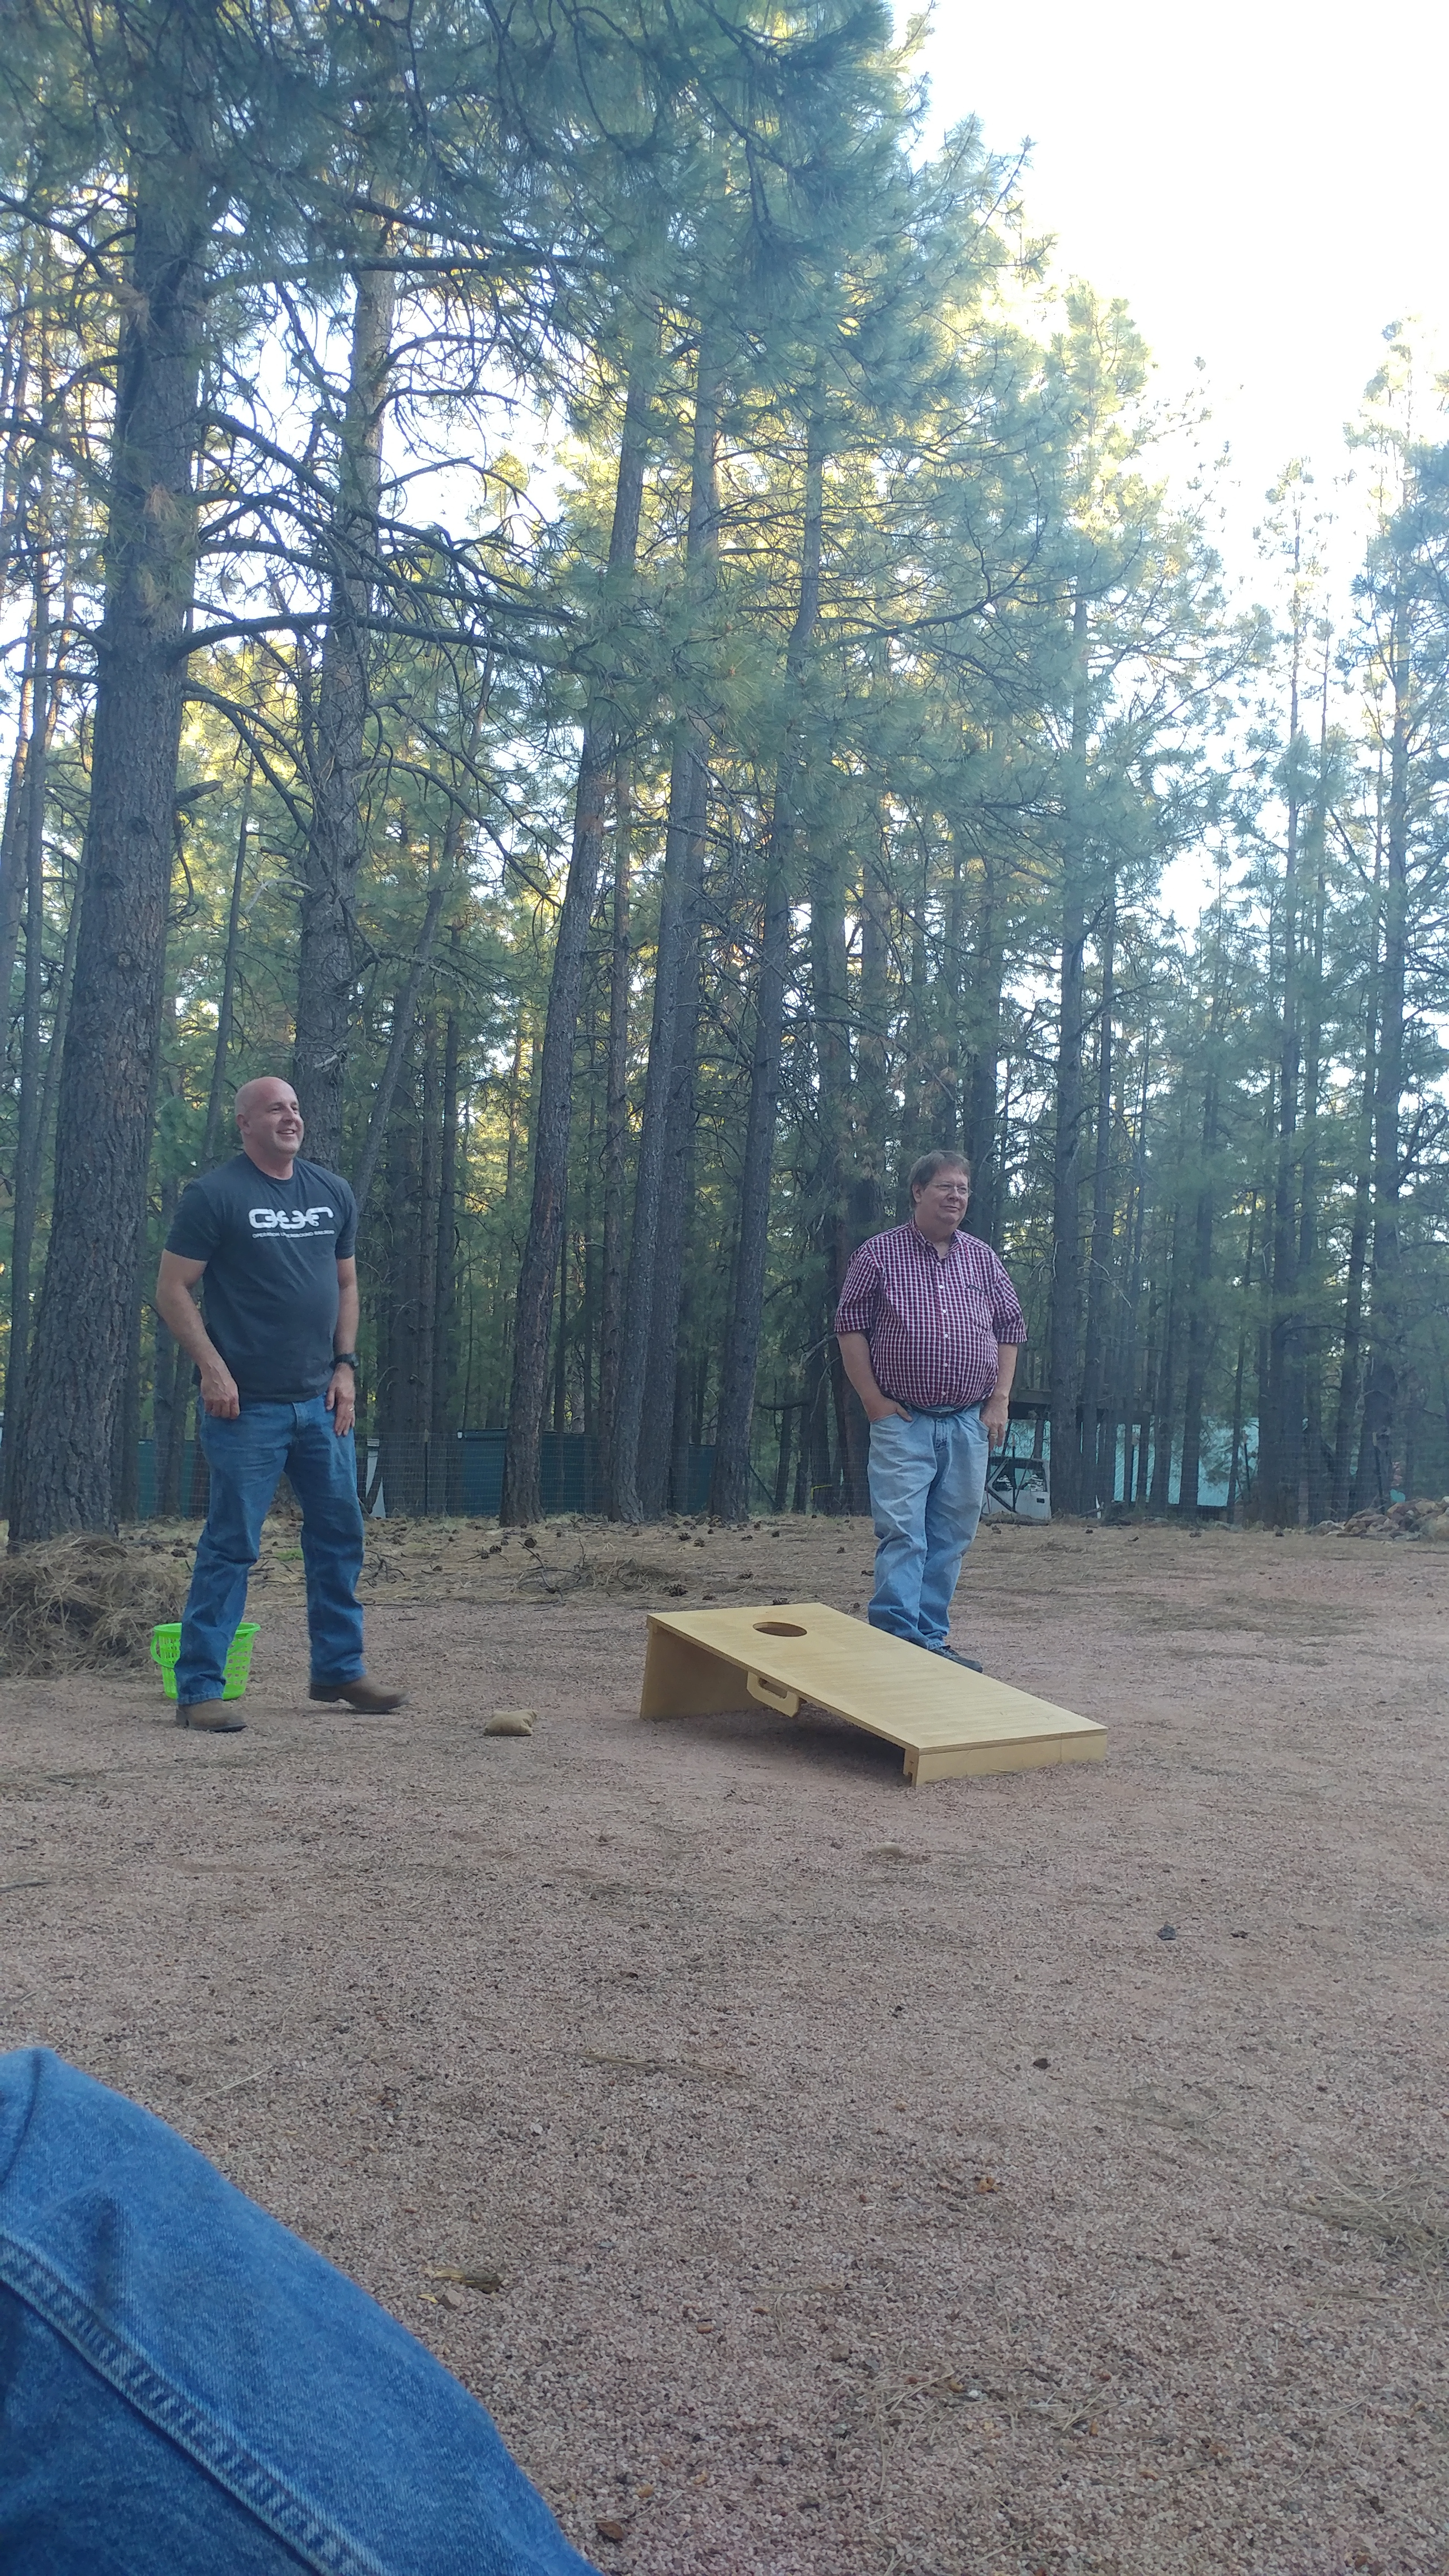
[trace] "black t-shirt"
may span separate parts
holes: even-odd
[[[241,1396],[255,1401],[300,1402],[322,1394],[329,1383],[339,1302],[336,1262],[353,1257],[357,1209],[350,1186],[336,1174],[298,1157],[287,1182],[268,1176],[243,1152],[224,1165],[188,1185],[181,1199],[165,1248],[184,1259],[206,1262],[202,1291],[207,1331],[234,1376]]]

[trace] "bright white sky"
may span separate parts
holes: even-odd
[[[1294,453],[1309,459],[1323,495],[1346,464],[1340,432],[1380,359],[1385,324],[1422,316],[1425,342],[1449,343],[1449,176],[1443,132],[1449,85],[1449,10],[1442,0],[1386,0],[1350,11],[1341,0],[1217,0],[1214,7],[1155,0],[1033,0],[1014,9],[938,0],[926,57],[938,127],[977,114],[989,149],[1010,154],[1032,138],[1024,195],[1031,230],[1056,235],[1056,267],[1126,301],[1159,362],[1164,395],[1187,389],[1198,357],[1206,361],[1215,442],[1233,449],[1229,561],[1251,578],[1251,532],[1268,483]]]

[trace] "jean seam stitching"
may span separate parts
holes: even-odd
[[[288,2547],[302,2555],[327,2576],[389,2576],[384,2563],[317,2518],[316,2510],[247,2452],[236,2436],[223,2436],[194,2402],[172,2386],[154,2363],[100,2324],[73,2288],[19,2239],[0,2237],[0,2280],[71,2346],[85,2364]]]

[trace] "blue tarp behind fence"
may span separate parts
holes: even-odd
[[[445,1443],[415,1444],[384,1460],[376,1504],[395,1515],[424,1511],[495,1518],[501,1503],[507,1432],[495,1429],[460,1433]],[[545,1515],[599,1511],[598,1442],[591,1434],[549,1432],[542,1434],[540,1465],[541,1501]],[[712,1444],[690,1445],[687,1510],[699,1513],[707,1508],[714,1452]],[[148,1437],[138,1444],[138,1490],[140,1517],[154,1517],[157,1502],[154,1444]],[[184,1510],[191,1491],[193,1445],[189,1440],[183,1448],[180,1488]],[[369,1444],[369,1483],[378,1463],[377,1443]]]

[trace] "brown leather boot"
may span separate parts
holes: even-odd
[[[245,1730],[245,1721],[232,1713],[233,1704],[219,1699],[204,1702],[178,1705],[175,1723],[178,1727],[210,1732],[237,1732]]]
[[[362,1676],[353,1680],[335,1683],[311,1682],[308,1696],[312,1702],[345,1703],[360,1713],[381,1715],[391,1713],[407,1705],[407,1693],[390,1691]]]

